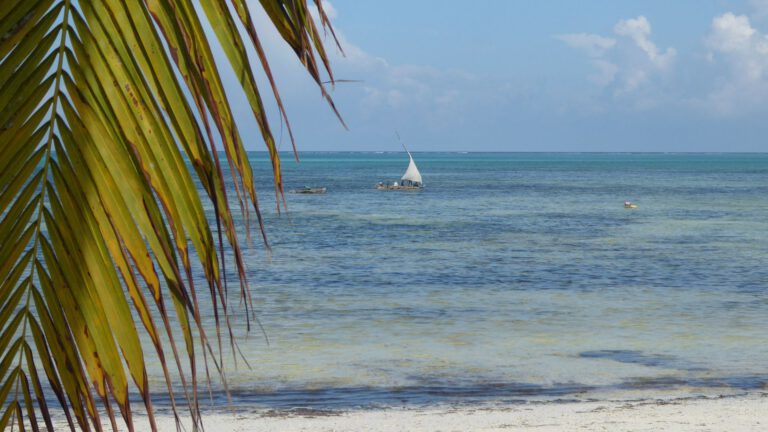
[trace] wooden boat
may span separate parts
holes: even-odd
[[[376,185],[376,189],[381,190],[421,190],[424,186],[421,175],[417,167],[411,154],[404,145],[403,146],[409,157],[409,164],[405,173],[401,178],[400,182],[395,182],[391,184],[380,182]]]
[[[420,186],[415,186],[401,185],[396,183],[390,184],[380,183],[376,185],[376,189],[381,190],[420,190],[424,187]]]
[[[289,191],[290,193],[299,194],[325,194],[328,188],[324,187],[313,187],[305,186],[305,187],[298,189],[291,190]]]

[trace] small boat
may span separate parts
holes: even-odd
[[[403,144],[403,147],[409,157],[409,164],[404,175],[401,178],[400,182],[395,182],[391,184],[380,182],[376,185],[376,189],[381,190],[421,190],[424,186],[421,175],[417,167],[411,154]]]
[[[299,194],[325,194],[328,188],[324,187],[313,187],[305,186],[305,187],[298,189],[291,190],[289,191],[290,193]]]
[[[637,205],[629,201],[625,201],[624,204],[624,208],[627,209],[636,209],[637,207]]]

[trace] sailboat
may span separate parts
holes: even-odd
[[[409,157],[409,164],[399,183],[397,182],[390,184],[380,182],[375,186],[379,190],[419,190],[423,188],[424,184],[420,173],[411,154],[403,143],[403,147]]]

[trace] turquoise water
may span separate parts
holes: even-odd
[[[562,398],[593,398],[653,395],[727,394],[767,388],[768,365],[768,154],[478,154],[415,153],[427,188],[420,192],[376,191],[375,182],[398,180],[408,163],[403,153],[303,153],[300,165],[284,157],[286,190],[306,185],[328,187],[326,195],[288,195],[289,215],[276,215],[266,155],[252,153],[273,254],[268,259],[259,243],[244,251],[255,302],[270,344],[256,330],[240,346],[252,367],[228,370],[235,403],[270,407],[327,406],[335,407]],[[639,204],[636,210],[623,209],[625,199]]]

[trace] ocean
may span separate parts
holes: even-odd
[[[251,365],[234,367],[230,350],[224,347],[233,405],[242,407],[339,409],[430,404],[719,395],[766,390],[768,379],[768,154],[436,153],[413,153],[426,185],[422,191],[375,191],[376,182],[399,180],[409,161],[405,153],[364,153],[304,152],[298,165],[289,154],[282,155],[286,190],[308,186],[327,186],[325,195],[286,194],[289,212],[277,215],[266,153],[251,153],[272,253],[267,256],[257,234],[244,252],[255,306],[269,341],[256,329],[245,338],[242,313],[233,315],[240,348]],[[151,369],[153,389],[163,390],[161,370]],[[625,199],[638,204],[638,209],[624,209]]]

